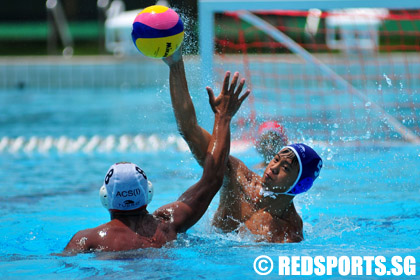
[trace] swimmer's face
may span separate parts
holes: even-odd
[[[287,145],[287,139],[288,138],[283,135],[273,131],[269,131],[261,135],[256,143],[256,149],[261,155],[264,159],[264,162],[267,164],[273,159],[278,151],[283,147]]]
[[[274,157],[269,163],[264,173],[263,178],[263,182],[264,186],[267,190],[281,193],[287,191],[293,184],[296,180],[299,173],[299,165],[298,160],[296,156],[293,151],[287,148],[284,148],[277,154]]]

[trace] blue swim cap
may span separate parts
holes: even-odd
[[[308,191],[312,187],[314,180],[318,177],[323,164],[322,160],[318,154],[310,147],[304,144],[300,143],[295,143],[297,144],[292,144],[285,147],[290,149],[294,152],[297,157],[299,164],[300,170],[297,178],[295,182],[286,193],[287,194],[295,196],[296,195]]]

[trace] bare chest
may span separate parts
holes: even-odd
[[[245,223],[247,230],[253,234],[259,236],[259,240],[263,240],[271,242],[275,240],[279,240],[284,239],[284,234],[286,229],[282,227],[279,223],[277,223],[275,218],[272,217],[272,215],[265,211],[261,210],[254,213]]]
[[[244,223],[248,231],[254,234],[260,236],[260,239],[270,242],[298,242],[303,239],[302,230],[302,223],[300,218],[296,212],[296,217],[293,218],[287,215],[287,220],[273,216],[265,210],[259,210],[250,216],[250,218]]]

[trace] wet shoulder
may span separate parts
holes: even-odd
[[[127,227],[112,227],[106,231],[106,237],[104,237],[98,249],[105,249],[111,251],[117,251],[137,249],[144,248],[159,248],[168,242],[176,238],[176,233],[169,227],[164,223],[158,223],[156,227],[154,227],[152,231],[147,228],[140,229],[135,232]]]
[[[229,173],[228,180],[225,184],[227,183],[231,185],[231,188],[238,188],[242,190],[247,189],[251,186],[255,185],[255,181],[257,181],[260,177],[254,172],[250,169],[240,160],[232,156],[229,157],[228,167]]]

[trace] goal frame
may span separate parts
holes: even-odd
[[[284,10],[307,10],[314,8],[327,11],[335,9],[356,8],[376,8],[399,9],[416,9],[420,8],[420,2],[417,0],[401,0],[397,1],[393,0],[265,0],[261,1],[249,0],[199,0],[198,5],[199,17],[199,45],[201,64],[202,82],[207,85],[212,85],[213,77],[213,65],[215,44],[214,39],[215,34],[214,29],[215,22],[214,15],[221,12],[229,12],[243,10],[251,11]]]
[[[306,11],[312,9],[317,9],[327,12],[334,10],[365,8],[379,8],[392,10],[411,9],[420,9],[420,3],[416,0],[403,0],[399,1],[381,0],[278,0],[253,1],[247,0],[242,1],[236,0],[199,0],[199,42],[201,63],[202,83],[213,86],[214,80],[215,48],[215,13],[236,12],[241,19],[254,26],[258,29],[263,30],[267,35],[284,44],[288,49],[297,54],[307,62],[316,66],[325,74],[331,77],[343,88],[348,88],[351,93],[355,95],[366,104],[373,104],[373,110],[378,118],[389,124],[403,139],[411,143],[420,144],[420,137],[400,122],[393,116],[380,106],[370,100],[368,96],[354,86],[332,70],[325,64],[319,61],[285,34],[273,27],[270,23],[266,22],[251,12],[263,12],[279,10],[283,10]]]

